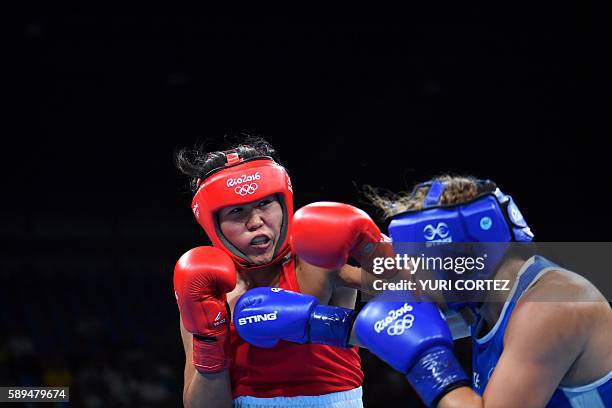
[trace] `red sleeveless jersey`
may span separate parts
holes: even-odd
[[[275,347],[268,349],[254,347],[239,337],[232,322],[231,325],[231,342],[233,361],[230,370],[233,398],[240,396],[252,396],[262,398],[322,395],[329,393],[350,390],[361,386],[363,381],[363,373],[361,369],[361,362],[358,352],[358,347],[342,348],[316,344],[299,344],[281,341]],[[279,283],[280,288],[299,292],[295,268],[295,260],[292,255],[283,265]]]

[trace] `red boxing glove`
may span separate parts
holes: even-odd
[[[376,248],[376,244],[387,241],[385,237],[370,217],[363,211],[350,205],[331,202],[319,202],[304,206],[294,214],[292,227],[293,243],[296,254],[307,262],[316,266],[332,269],[337,269],[346,264],[349,256],[361,263],[364,255],[371,254]]]
[[[229,314],[226,302],[226,293],[232,291],[236,285],[236,271],[234,263],[228,255],[219,249],[212,247],[201,246],[192,249],[184,254],[178,261],[174,270],[174,284],[175,294],[185,329],[193,334],[193,362],[197,370],[202,373],[212,373],[222,371],[228,367],[231,360],[231,352],[229,340]]]

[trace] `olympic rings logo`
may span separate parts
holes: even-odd
[[[397,320],[395,323],[388,327],[387,332],[388,336],[393,336],[402,335],[406,330],[411,328],[413,324],[414,320],[414,316],[410,314],[406,314],[401,320]]]
[[[405,330],[411,327],[414,317],[409,312],[413,311],[413,306],[405,302],[404,305],[397,309],[389,311],[386,317],[377,321],[374,325],[374,329],[376,333],[380,333],[387,328],[387,333],[390,335],[399,335]],[[392,330],[390,329],[394,326],[398,326]],[[400,333],[400,325],[402,328]],[[397,320],[401,318],[403,320]],[[392,332],[396,334],[391,334]]]
[[[440,222],[435,228],[429,223],[423,230],[424,234],[424,238],[429,241],[433,240],[437,236],[442,239],[448,237],[450,231],[448,226],[445,222]]]
[[[236,186],[234,190],[236,194],[243,196],[253,194],[258,188],[258,184],[256,183],[253,183],[249,184],[245,184],[240,186]]]

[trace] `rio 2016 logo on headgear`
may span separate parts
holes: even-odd
[[[244,175],[244,174],[239,177],[235,178],[228,178],[226,182],[227,187],[232,187],[240,184],[249,182],[262,179],[259,173],[260,172],[257,172],[251,175]]]
[[[423,230],[425,240],[431,242],[452,242],[452,237],[450,234],[450,230],[447,224],[443,222],[439,222],[435,228],[432,224],[428,224]]]
[[[243,196],[255,193],[255,191],[259,188],[258,184],[253,181],[262,179],[258,171],[255,174],[249,175],[244,174],[239,177],[235,178],[228,178],[226,182],[226,187],[232,187],[237,186],[234,188],[234,192],[239,195]],[[244,183],[248,183],[251,182],[250,184],[242,184]]]

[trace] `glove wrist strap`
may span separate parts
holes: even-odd
[[[349,347],[349,339],[355,316],[354,310],[342,307],[322,305],[318,305],[314,309],[311,315],[309,325],[309,332],[310,342],[315,343],[324,344],[337,347]]]
[[[229,339],[226,335],[212,336],[193,335],[193,362],[197,371],[204,374],[220,372],[230,367],[231,357],[229,346]]]
[[[427,352],[411,369],[406,376],[408,380],[413,387],[427,406],[435,406],[444,395],[454,389],[460,386],[470,386],[470,381],[451,350],[445,347],[434,347]]]

